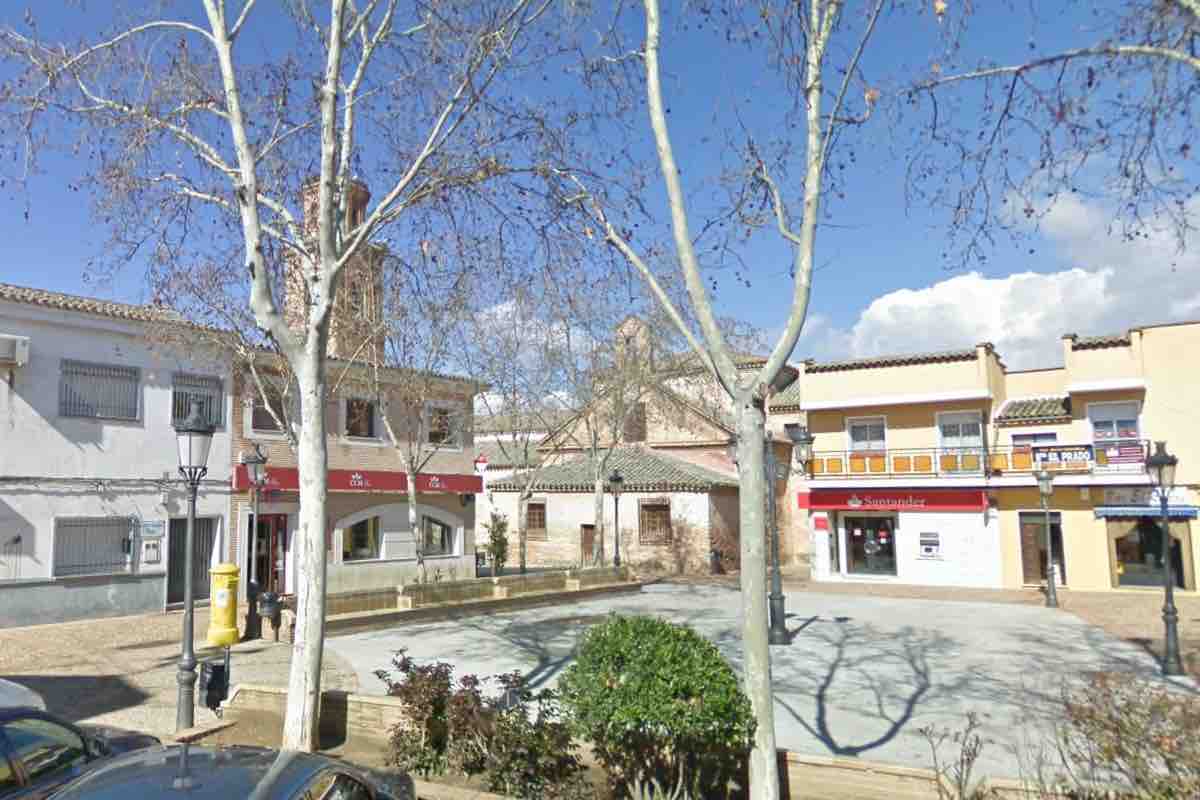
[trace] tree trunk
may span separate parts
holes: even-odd
[[[313,334],[308,338],[296,377],[299,388],[301,421],[298,445],[299,499],[299,527],[293,542],[293,556],[296,560],[296,621],[288,689],[288,700],[281,747],[287,749],[311,752],[317,748],[325,612],[326,558],[327,447],[325,421],[326,378],[324,358],[325,336]]]
[[[740,568],[743,615],[744,683],[757,722],[753,748],[749,761],[749,775],[754,800],[779,800],[779,789],[768,629],[766,546],[764,458],[764,413],[760,403],[744,397],[738,399],[738,450],[740,525]]]
[[[423,546],[423,533],[419,527],[419,517],[417,509],[416,473],[410,467],[406,467],[406,476],[408,507],[408,514],[410,529],[414,538],[414,550],[419,570],[421,583],[427,582],[427,573],[425,565]]]
[[[605,526],[604,521],[604,481],[602,476],[596,475],[594,489],[594,538],[592,559],[594,566],[603,567],[605,558],[604,539]]]
[[[530,488],[526,487],[521,493],[518,500],[517,518],[519,573],[525,575],[527,567],[527,545],[527,504],[532,495]]]

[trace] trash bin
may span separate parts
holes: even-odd
[[[237,593],[239,569],[236,565],[229,563],[219,564],[210,570],[211,591],[210,596],[210,622],[206,640],[210,646],[227,647],[240,641],[237,620]]]
[[[226,661],[211,660],[202,662],[200,666],[200,672],[198,684],[198,699],[200,704],[214,711],[220,707],[221,702],[228,698],[229,676]]]

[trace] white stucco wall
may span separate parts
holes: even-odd
[[[0,333],[30,337],[30,363],[11,369],[0,367],[0,590],[10,581],[50,580],[56,518],[125,516],[149,523],[187,515],[187,494],[179,481],[175,435],[172,423],[172,382],[175,371],[223,378],[226,423],[231,412],[227,366],[213,354],[179,352],[151,343],[138,323],[0,301]],[[140,419],[129,422],[59,417],[60,366],[63,358],[140,368]],[[218,518],[217,556],[228,557],[229,480],[231,472],[230,438],[227,426],[216,431],[208,461],[209,474],[198,499],[198,515]],[[159,565],[134,560],[134,574],[161,575],[167,570],[168,546],[164,535]],[[142,551],[135,535],[134,556]]]

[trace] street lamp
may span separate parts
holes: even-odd
[[[1163,674],[1169,676],[1184,675],[1184,671],[1181,659],[1178,636],[1178,614],[1174,601],[1174,580],[1169,527],[1169,496],[1175,483],[1175,475],[1178,458],[1166,452],[1166,442],[1156,441],[1154,454],[1147,459],[1146,467],[1158,488],[1162,520],[1162,554],[1164,562],[1164,577],[1165,599],[1162,616],[1165,628],[1165,639],[1163,665]]]
[[[1046,606],[1052,608],[1058,607],[1051,530],[1051,520],[1049,508],[1049,504],[1053,491],[1053,474],[1043,467],[1036,475],[1042,508],[1044,513],[1045,535],[1047,554],[1046,559],[1047,583]]]
[[[807,474],[807,465],[811,461],[815,437],[808,431],[807,427],[796,423],[789,423],[784,426],[786,433],[793,443],[794,460],[800,465],[802,473]]]
[[[609,477],[609,486],[614,498],[614,554],[613,563],[615,567],[619,568],[621,564],[620,553],[619,501],[623,487],[624,479],[619,470],[615,468]]]
[[[259,445],[255,444],[253,454],[244,457],[243,461],[250,482],[254,488],[253,524],[250,533],[250,571],[247,586],[248,614],[247,612],[245,639],[250,640],[261,638],[261,618],[258,611],[258,602],[259,586],[257,582],[257,547],[259,520],[259,501],[262,487],[265,483],[267,475],[266,466],[268,458]]]
[[[214,429],[205,416],[198,401],[192,400],[188,417],[175,426],[179,459],[179,470],[187,485],[189,493],[189,505],[185,540],[184,611],[181,654],[177,675],[178,690],[176,731],[180,731],[192,727],[194,722],[194,690],[196,679],[196,661],[193,644],[194,632],[194,546],[197,492],[200,482],[207,473],[207,463]]]

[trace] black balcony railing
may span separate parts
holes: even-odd
[[[809,474],[813,479],[856,478],[941,477],[994,476],[1030,474],[1044,468],[1056,473],[1083,473],[1144,472],[1149,443],[1143,440],[1128,440],[1116,442],[1077,445],[1015,446],[979,448],[922,448],[878,450],[815,451],[809,465]]]

